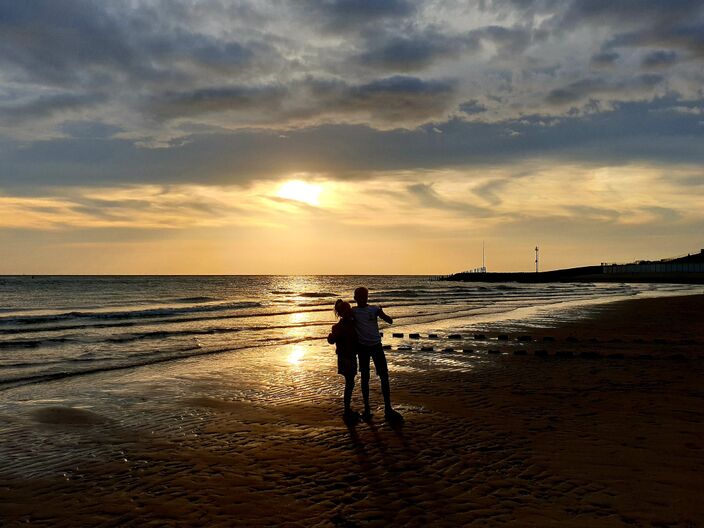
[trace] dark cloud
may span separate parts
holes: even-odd
[[[649,70],[660,70],[665,69],[675,64],[678,59],[677,53],[670,51],[658,50],[648,54],[643,58],[642,65],[643,68]]]
[[[619,58],[619,54],[613,51],[602,51],[592,56],[590,63],[592,67],[599,68],[610,68],[614,66],[616,62]]]
[[[431,119],[448,107],[448,99],[453,91],[453,84],[446,81],[427,81],[415,77],[401,76],[394,76],[358,86],[347,88],[337,103],[337,110],[358,111],[371,111],[388,120],[397,120],[403,123],[409,116],[423,117]]]
[[[60,113],[74,111],[92,107],[105,101],[107,97],[101,94],[82,94],[64,93],[62,94],[42,96],[26,102],[12,104],[0,105],[0,117],[2,121],[0,125],[5,124],[14,124],[35,119],[50,117]]]
[[[611,159],[699,159],[698,153],[688,151],[702,135],[701,68],[696,58],[704,56],[702,1],[510,0],[430,4],[408,0],[234,1],[130,0],[37,0],[30,2],[0,0],[0,123],[4,140],[0,144],[0,179],[5,182],[62,179],[73,182],[175,180],[232,178],[236,182],[289,171],[316,170],[347,176],[369,170],[427,168],[503,162],[535,155],[581,156],[602,149]],[[630,111],[634,100],[647,115],[636,118]],[[672,90],[667,105],[652,98]],[[643,74],[633,58],[644,57],[641,67],[658,74]],[[611,137],[621,152],[599,142]],[[135,145],[166,146],[153,152]],[[665,128],[654,143],[656,124]],[[63,139],[32,142],[52,135]]]
[[[560,18],[560,23],[570,28],[576,27],[586,22],[620,28],[625,26],[656,25],[660,27],[674,25],[701,15],[704,9],[700,0],[678,0],[670,2],[664,2],[660,0],[621,0],[617,1],[601,0],[572,0]]]
[[[100,139],[109,138],[124,130],[119,127],[101,122],[91,121],[68,121],[61,124],[58,128],[66,135],[75,138],[93,138]]]
[[[366,25],[390,19],[397,19],[411,16],[415,13],[417,6],[415,1],[407,0],[307,0],[295,3],[302,7],[302,11],[307,18],[314,20],[324,20],[326,27],[330,30],[363,30]]]
[[[378,69],[398,71],[415,71],[429,66],[438,60],[449,58],[456,58],[467,52],[478,51],[480,43],[477,37],[469,35],[457,35],[449,36],[438,30],[431,29],[421,33],[382,35],[375,36],[368,44],[368,49],[357,58],[360,64]]]
[[[367,126],[329,125],[287,131],[287,139],[280,139],[279,134],[253,130],[228,133],[192,135],[178,147],[159,149],[136,148],[130,141],[122,139],[93,140],[72,138],[32,142],[20,148],[17,142],[0,141],[0,186],[97,185],[152,182],[157,183],[244,184],[258,179],[282,177],[299,172],[327,174],[329,178],[367,178],[378,172],[507,165],[533,159],[592,163],[617,164],[644,161],[660,164],[704,164],[704,151],[700,148],[704,135],[700,115],[672,110],[676,100],[660,99],[650,102],[618,104],[613,111],[582,118],[564,118],[551,126],[541,126],[549,117],[535,116],[517,121],[489,123],[454,120],[432,125],[443,133],[435,134],[426,127],[411,130],[376,130]],[[513,137],[506,134],[507,127],[520,134]]]
[[[120,2],[108,4],[87,0],[68,0],[60,2],[37,0],[29,3],[7,1],[0,3],[0,63],[19,80],[65,88],[77,84],[85,87],[103,87],[125,84],[133,88],[143,85],[177,82],[197,82],[202,69],[214,69],[234,75],[241,75],[260,58],[275,62],[274,50],[264,41],[241,42],[164,24],[164,12],[144,4],[132,7]],[[169,12],[180,4],[168,3]]]
[[[679,49],[699,59],[704,58],[704,20],[696,26],[689,23],[681,26],[648,28],[632,32],[620,33],[614,36],[605,45],[609,47],[659,47]]]
[[[394,122],[401,126],[406,123],[429,119],[439,115],[452,106],[451,97],[454,87],[450,81],[425,80],[408,76],[392,76],[371,81],[363,84],[351,85],[341,81],[330,81],[311,78],[284,86],[277,85],[261,86],[236,86],[220,88],[212,88],[187,92],[163,94],[149,102],[149,112],[158,119],[171,119],[202,114],[247,113],[256,116],[250,119],[280,125],[312,120],[326,116],[362,116],[376,123]],[[290,100],[301,101],[298,105]]]
[[[487,111],[487,107],[479,102],[477,99],[472,99],[459,104],[459,110],[465,114],[470,115],[482,113]]]
[[[600,77],[595,77],[583,79],[573,82],[562,88],[555,89],[549,92],[546,98],[546,102],[555,105],[560,105],[573,104],[592,97],[613,95],[614,96],[622,95],[626,93],[631,97],[634,91],[650,90],[665,80],[662,76],[653,74],[644,74],[627,81],[619,82],[610,81]]]
[[[162,119],[177,118],[194,115],[232,111],[256,111],[269,113],[275,113],[286,93],[286,89],[280,86],[234,86],[218,88],[208,88],[185,92],[171,92],[160,94],[152,99],[148,104],[147,111],[156,117]]]

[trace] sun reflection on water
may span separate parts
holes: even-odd
[[[292,346],[291,352],[289,353],[287,361],[293,365],[299,365],[305,354],[303,346],[297,344]]]

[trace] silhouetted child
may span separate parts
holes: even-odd
[[[391,407],[389,380],[387,363],[383,349],[378,324],[378,317],[392,325],[393,319],[385,314],[381,307],[368,305],[368,290],[364,287],[358,287],[353,294],[358,307],[353,308],[354,322],[357,331],[358,343],[359,367],[361,374],[361,385],[365,408],[362,417],[365,421],[372,417],[369,400],[370,359],[374,361],[375,371],[380,380],[385,407],[385,418],[390,421],[398,422],[403,420],[402,416]]]
[[[350,304],[339,299],[335,304],[335,313],[340,319],[333,327],[328,337],[328,342],[336,345],[338,372],[345,377],[344,400],[344,411],[343,418],[347,423],[358,421],[359,414],[351,409],[351,398],[357,372],[357,348],[358,342],[352,310]]]

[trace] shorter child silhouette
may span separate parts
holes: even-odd
[[[332,328],[328,338],[328,343],[336,345],[338,373],[344,376],[345,380],[344,397],[344,410],[343,419],[348,423],[358,421],[359,414],[351,409],[351,398],[357,372],[357,349],[358,343],[351,305],[341,299],[335,302],[335,313],[340,319]]]

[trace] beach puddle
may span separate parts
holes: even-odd
[[[42,424],[79,426],[98,425],[111,421],[110,419],[97,413],[83,409],[68,407],[56,406],[37,409],[30,413],[33,420]]]

